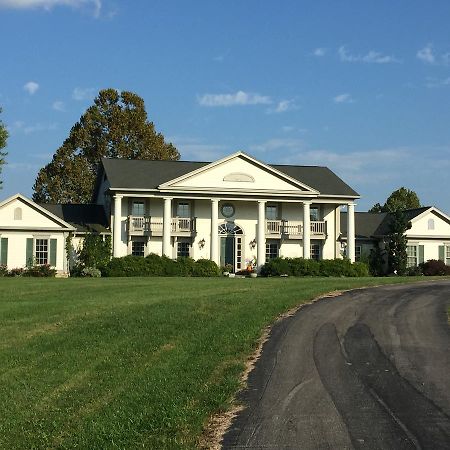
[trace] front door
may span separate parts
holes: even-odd
[[[235,237],[231,235],[221,237],[220,260],[220,263],[222,267],[230,263],[233,267],[233,271],[236,269],[234,264],[235,260]]]

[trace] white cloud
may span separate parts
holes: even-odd
[[[0,8],[19,9],[25,10],[26,9],[39,9],[50,10],[58,6],[68,6],[75,9],[78,8],[87,7],[92,8],[93,16],[98,17],[100,13],[102,5],[101,0],[0,0]]]
[[[327,49],[323,48],[317,48],[313,50],[313,55],[319,57],[325,56]]]
[[[423,62],[431,64],[434,64],[436,60],[434,52],[433,47],[430,43],[417,52],[416,57]]]
[[[338,50],[338,54],[342,62],[353,62],[374,63],[378,64],[399,63],[402,61],[393,56],[385,55],[377,51],[371,50],[365,55],[355,55],[350,53],[345,46],[341,46]]]
[[[75,87],[72,93],[72,97],[73,99],[78,101],[91,100],[95,97],[95,89],[93,88],[85,88]]]
[[[29,93],[31,95],[35,94],[39,88],[39,84],[33,81],[28,81],[23,87],[23,89]]]
[[[52,131],[56,130],[58,126],[57,125],[56,123],[49,124],[45,124],[37,123],[36,124],[24,126],[22,128],[23,133],[27,135],[27,134],[36,133],[34,132]]]
[[[274,108],[269,108],[267,111],[269,114],[272,113],[278,114],[297,109],[298,108],[295,104],[294,100],[280,100]]]
[[[235,106],[237,105],[242,106],[264,104],[271,104],[272,100],[269,96],[265,96],[257,93],[248,93],[243,91],[239,91],[233,94],[205,94],[197,97],[197,101],[201,106],[214,107],[222,107]]]
[[[227,146],[219,144],[211,144],[205,143],[203,139],[184,137],[177,136],[167,137],[166,141],[173,143],[179,151],[183,160],[212,161],[219,159],[230,153],[230,149]]]
[[[56,101],[54,101],[52,105],[52,109],[62,112],[65,111],[65,107],[63,102],[58,100]]]
[[[354,99],[352,97],[349,93],[342,93],[344,94],[340,94],[334,97],[333,100],[336,103],[354,103]]]
[[[294,138],[273,138],[259,144],[254,144],[249,147],[251,151],[264,153],[282,150],[287,151],[298,151],[306,146],[303,140]]]
[[[426,87],[431,88],[436,88],[441,87],[450,86],[450,77],[446,78],[441,80],[439,80],[435,78],[428,78],[426,83]]]

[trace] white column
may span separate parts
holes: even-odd
[[[162,254],[168,257],[172,256],[171,248],[170,242],[171,244],[171,225],[172,219],[171,208],[171,204],[172,198],[164,197],[163,218],[163,226],[162,249]]]
[[[310,238],[311,234],[310,213],[310,208],[311,202],[307,201],[303,203],[303,257],[306,259],[310,259]]]
[[[121,255],[120,249],[122,242],[122,235],[121,237],[122,231],[122,200],[123,196],[115,194],[114,197],[114,209],[113,232],[113,257],[120,257]]]
[[[257,236],[257,266],[260,271],[261,266],[265,264],[265,254],[266,250],[265,233],[265,211],[266,201],[258,201],[258,213]]]
[[[355,210],[355,203],[348,203],[347,206],[347,256],[351,262],[355,262],[355,220],[354,216]]]
[[[219,265],[219,247],[218,224],[218,209],[219,199],[211,199],[211,222],[210,245],[210,259]]]

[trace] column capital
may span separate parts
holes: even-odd
[[[121,199],[125,196],[122,194],[114,194],[113,197],[115,199]]]
[[[169,201],[167,200],[173,200],[173,197],[169,197],[165,196],[164,198],[163,196],[163,200]]]
[[[210,199],[212,203],[217,203],[221,200],[218,198],[212,198]]]
[[[351,206],[355,207],[357,205],[356,202],[350,201],[352,202],[347,202],[346,204],[347,206]]]
[[[260,204],[264,204],[267,203],[267,200],[258,200],[256,201]]]
[[[303,200],[300,202],[304,205],[310,205],[312,204],[312,200]]]

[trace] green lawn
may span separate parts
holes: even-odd
[[[400,278],[378,279],[302,279],[286,278],[258,279],[133,278],[121,279],[18,279],[2,278],[0,286],[0,448],[45,448],[120,449],[149,448],[159,449],[195,448],[204,425],[211,414],[226,409],[239,386],[239,377],[246,359],[252,352],[264,326],[272,322],[281,312],[325,292],[363,286],[405,281]]]

